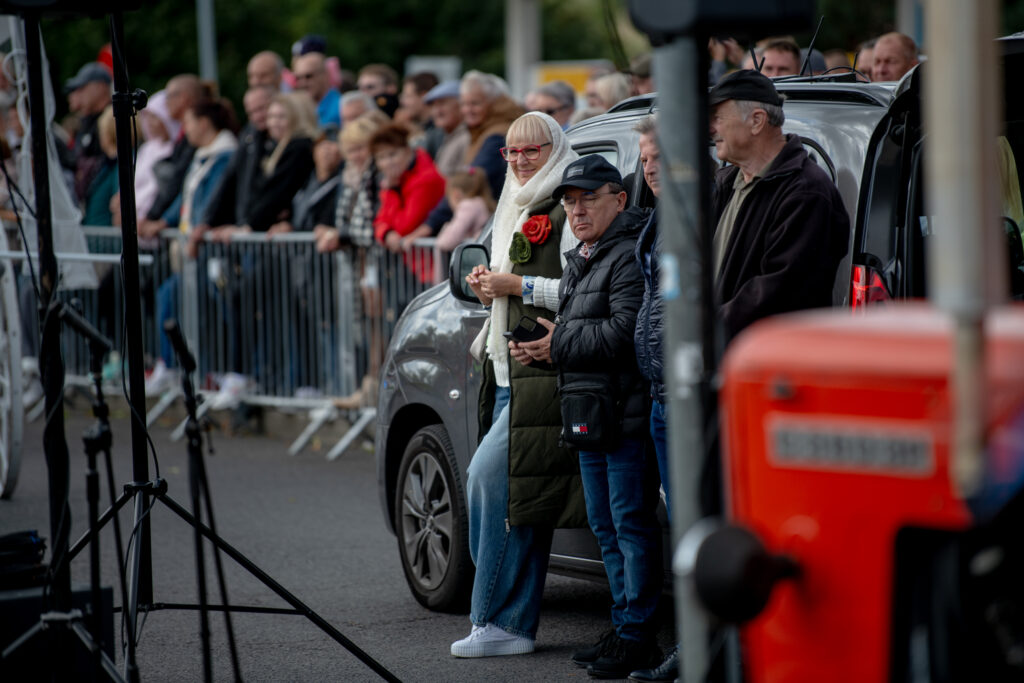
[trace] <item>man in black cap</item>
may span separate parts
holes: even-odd
[[[83,199],[90,185],[106,158],[100,146],[97,122],[104,109],[112,102],[112,79],[110,71],[100,62],[91,62],[82,66],[74,77],[66,81],[64,88],[71,113],[79,117],[80,127],[74,138],[72,151],[74,156],[75,191],[79,200]]]
[[[573,654],[573,661],[595,678],[625,678],[632,670],[653,667],[663,659],[656,642],[654,615],[661,589],[660,529],[656,517],[658,478],[653,456],[645,447],[648,425],[645,384],[638,369],[633,344],[634,328],[645,287],[634,252],[635,243],[646,216],[640,209],[626,209],[627,198],[619,171],[600,155],[588,155],[568,165],[552,197],[561,201],[579,245],[565,254],[567,260],[560,286],[560,307],[554,324],[539,321],[552,332],[540,342],[510,343],[510,356],[523,363],[550,359],[558,370],[563,423],[561,440],[578,451],[589,523],[599,543],[613,599],[611,628],[592,645]]]
[[[749,69],[725,76],[710,92],[710,131],[719,159],[733,164],[717,172],[712,207],[716,226],[713,244],[713,270],[717,315],[726,345],[748,325],[769,315],[809,308],[830,306],[837,267],[848,247],[849,219],[838,191],[828,174],[810,159],[797,136],[783,134],[783,101],[769,78]]]

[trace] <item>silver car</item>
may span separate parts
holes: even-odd
[[[382,372],[376,426],[376,457],[380,498],[387,522],[398,538],[399,554],[410,589],[420,603],[433,610],[460,611],[467,609],[474,571],[467,545],[468,524],[465,489],[466,470],[478,441],[478,398],[483,367],[468,352],[488,313],[471,297],[456,296],[464,274],[484,257],[482,248],[462,246],[452,257],[451,283],[435,286],[412,301],[397,324]],[[785,94],[786,132],[799,135],[812,158],[829,172],[838,187],[851,218],[851,249],[837,273],[833,299],[836,305],[850,305],[852,256],[862,250],[856,245],[865,240],[870,179],[890,162],[878,156],[881,131],[891,130],[893,116],[901,116],[908,98],[917,101],[918,95],[909,75],[901,84],[859,84],[807,79],[777,82],[778,89]],[[650,204],[652,199],[640,173],[636,123],[655,109],[653,96],[639,96],[618,104],[611,112],[578,124],[567,133],[573,146],[580,154],[602,154],[618,167],[626,179],[632,203]],[[550,571],[606,581],[597,544],[589,529],[556,531],[552,547]],[[888,186],[891,197],[901,191],[897,185]]]

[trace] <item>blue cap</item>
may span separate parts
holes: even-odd
[[[459,98],[460,94],[460,82],[456,80],[449,80],[441,83],[435,86],[424,96],[423,101],[428,104],[436,100],[446,98]]]
[[[82,87],[91,82],[97,82],[112,83],[111,73],[106,66],[98,62],[89,62],[82,66],[74,77],[66,81],[64,88],[65,93],[69,93]]]

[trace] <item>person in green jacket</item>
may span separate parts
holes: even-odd
[[[476,570],[471,602],[472,633],[451,645],[451,654],[459,658],[525,654],[533,651],[553,529],[587,524],[577,459],[572,451],[559,447],[561,420],[555,373],[552,367],[510,362],[510,344],[502,334],[514,328],[522,316],[553,319],[558,303],[558,286],[564,264],[561,255],[577,243],[565,222],[565,213],[551,196],[566,166],[577,158],[560,126],[549,115],[531,111],[510,125],[501,153],[509,165],[493,223],[491,264],[475,268],[466,280],[483,304],[491,307],[489,319],[473,348],[486,354],[487,374],[494,379],[483,391],[482,404],[493,408],[481,411],[489,424],[468,469],[469,546]]]

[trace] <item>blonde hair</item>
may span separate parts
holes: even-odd
[[[1022,203],[1021,193],[1017,169],[1014,154],[1006,136],[999,136],[997,140],[998,152],[998,163],[999,169],[1002,206],[1002,215],[1013,220],[1020,230],[1024,231],[1024,207]]]
[[[283,138],[279,140],[275,148],[263,164],[263,172],[268,175],[272,173],[286,148],[293,138],[307,138],[312,139],[316,138],[317,122],[316,110],[311,98],[304,91],[276,94],[269,105],[278,104],[284,108],[288,125],[288,131]]]
[[[447,178],[447,190],[456,189],[461,191],[466,198],[478,197],[482,199],[490,212],[494,211],[496,207],[485,172],[481,169],[476,167],[470,167],[466,170],[457,172]]]
[[[97,120],[97,127],[99,135],[99,140],[101,144],[110,146],[116,149],[117,142],[116,139],[116,126],[112,106],[107,106],[100,115]]]
[[[387,115],[380,111],[367,112],[367,113],[352,121],[347,121],[341,128],[341,134],[337,140],[342,144],[370,144],[370,139],[378,129],[388,121]]]
[[[521,116],[511,123],[506,134],[506,142],[512,140],[525,142],[541,140],[552,143],[550,130],[544,121],[540,117],[531,115],[529,116]]]

